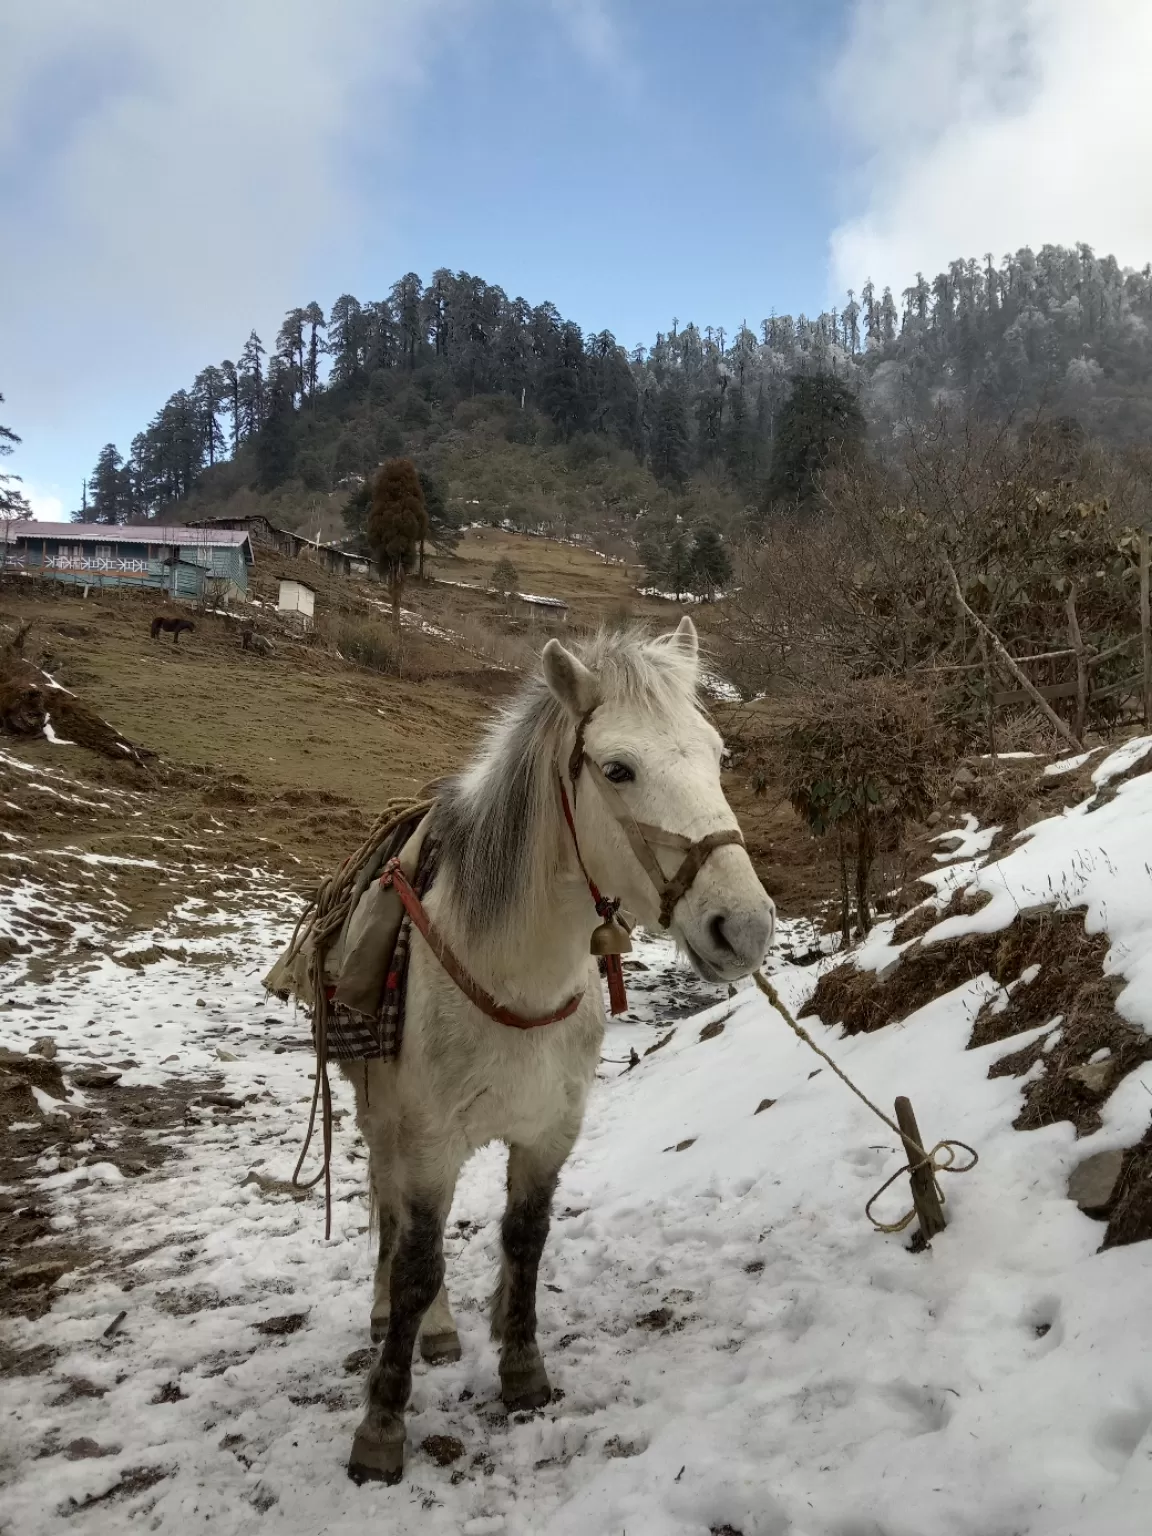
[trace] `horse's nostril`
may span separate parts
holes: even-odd
[[[735,952],[733,947],[725,932],[725,915],[719,914],[711,919],[708,926],[710,937],[718,952],[730,954]]]

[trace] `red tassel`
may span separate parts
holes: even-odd
[[[621,958],[618,954],[612,954],[605,957],[605,964],[608,986],[611,1015],[616,1016],[624,1013],[629,1009]]]

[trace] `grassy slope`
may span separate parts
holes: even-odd
[[[272,658],[242,652],[235,634],[220,617],[198,616],[196,633],[177,646],[149,639],[148,624],[158,603],[140,593],[83,600],[50,588],[42,595],[11,583],[0,600],[0,618],[34,617],[32,655],[47,653],[54,674],[127,735],[179,766],[204,766],[214,781],[246,780],[250,804],[218,802],[209,789],[183,799],[192,822],[206,803],[247,841],[269,836],[313,867],[326,865],[348,848],[363,824],[383,803],[461,765],[499,701],[516,686],[517,676],[434,636],[407,636],[406,663],[419,680],[404,681],[350,665],[322,652],[279,640]],[[517,567],[524,590],[567,598],[572,606],[563,634],[628,615],[670,628],[679,615],[675,605],[637,597],[634,573],[582,549],[491,529],[471,530],[453,560],[433,563],[433,573],[481,587],[496,560],[507,555]],[[772,796],[753,798],[741,774],[733,773],[727,787],[761,874],[785,911],[809,911],[835,886],[825,853]],[[530,615],[520,616],[485,591],[411,583],[403,601],[441,629],[515,642],[517,658],[535,654],[549,630]],[[380,589],[321,579],[317,613]],[[273,559],[257,565],[255,590],[268,594],[285,562]],[[338,797],[340,804],[294,800],[300,793]],[[39,748],[55,766],[67,767],[59,749]],[[718,706],[718,722],[723,730],[729,712]],[[719,614],[703,613],[705,622],[723,622]]]

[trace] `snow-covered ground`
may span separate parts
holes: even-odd
[[[255,894],[244,935],[222,941],[211,904],[182,915],[181,943],[200,917],[220,962],[210,971],[167,960],[129,974],[109,963],[78,977],[50,1014],[62,1059],[130,1057],[124,1084],[219,1072],[243,1107],[167,1132],[186,1153],[159,1173],[126,1180],[108,1165],[41,1174],[58,1222],[98,1232],[111,1256],[60,1283],[50,1315],[12,1329],[14,1347],[57,1349],[49,1369],[3,1382],[0,1531],[20,1536],[145,1531],[536,1536],[1148,1536],[1152,1517],[1152,1243],[1097,1252],[1103,1231],[1066,1197],[1067,1174],[1089,1152],[1138,1140],[1152,1110],[1152,1065],[1131,1072],[1105,1106],[1103,1129],[1078,1143],[1065,1122],[1023,1134],[1012,1129],[1024,1084],[987,1068],[1027,1037],[967,1051],[972,1015],[994,984],[981,977],[878,1033],[848,1038],[809,1020],[814,1035],[876,1100],[910,1095],[926,1136],[957,1136],[979,1148],[978,1168],[946,1183],[950,1226],[923,1255],[864,1220],[865,1200],[900,1163],[892,1137],[750,990],[708,1001],[659,942],[637,950],[631,1019],[611,1025],[584,1136],[563,1177],[541,1276],[540,1339],[559,1398],[543,1412],[509,1420],[498,1401],[495,1351],[484,1326],[502,1203],[502,1156],[490,1148],[465,1169],[449,1230],[449,1280],[465,1351],[459,1364],[416,1368],[406,1481],[397,1488],[354,1487],[343,1472],[364,1376],[371,1268],[362,1157],[345,1116],[334,1156],[334,1240],[325,1244],[319,1196],[298,1202],[280,1189],[295,1161],[310,1087],[308,1053],[282,1046],[304,1027],[263,999],[257,980],[293,915],[270,887]],[[976,916],[948,919],[934,936],[1008,922],[1019,904],[1055,889],[1114,940],[1110,966],[1128,980],[1120,1011],[1152,1029],[1152,775],[1123,784],[1111,802],[1042,823],[996,866],[971,825],[959,861],[935,876],[943,902],[956,881],[975,879],[994,899]],[[816,972],[780,963],[773,979],[793,1007],[811,993]],[[866,960],[893,959],[890,924],[878,925]],[[16,1028],[3,1013],[0,1044],[26,1049],[32,1023]],[[463,1452],[443,1467],[423,1444],[452,1436]],[[894,1186],[878,1215],[899,1217],[906,1190]],[[122,1309],[128,1316],[107,1342],[101,1333]],[[630,1071],[621,1063],[663,1040]]]

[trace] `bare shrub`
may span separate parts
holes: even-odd
[[[309,637],[312,642],[337,653],[346,660],[377,672],[395,675],[399,673],[400,657],[394,633],[380,621],[349,614],[340,613],[319,615]]]
[[[1065,684],[1076,677],[1075,647],[1093,664],[1093,689],[1122,683],[1132,667],[1126,648],[1136,637],[1138,577],[1132,524],[1143,470],[1117,464],[1070,423],[1039,420],[995,426],[941,412],[927,424],[909,427],[892,453],[828,470],[817,510],[801,521],[776,525],[763,540],[743,549],[727,644],[742,657],[747,686],[769,687],[771,678],[795,686],[830,676],[839,680],[918,673],[946,683],[979,732],[1000,672],[975,624],[958,606],[947,569],[955,568],[965,601],[1018,658],[1047,657],[1027,668],[1036,686]],[[1093,708],[1096,722],[1106,725],[1117,706],[1103,699]]]
[[[833,832],[839,841],[842,877],[842,931],[847,941],[850,924],[848,856],[854,861],[854,901],[857,927],[862,936],[870,930],[872,915],[871,876],[879,850],[896,846],[906,822],[925,816],[956,753],[956,731],[930,694],[892,679],[869,679],[810,696],[799,706],[796,720],[780,730],[768,748],[774,769],[793,807],[817,836]]]

